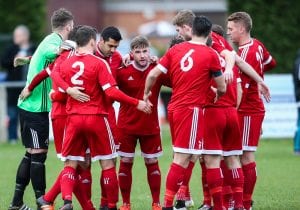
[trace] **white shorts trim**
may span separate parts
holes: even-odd
[[[173,151],[175,152],[182,153],[190,154],[201,155],[203,150],[190,149],[175,147],[173,147]]]
[[[135,153],[125,153],[127,152],[118,151],[118,155],[122,157],[135,157]]]
[[[91,158],[91,161],[94,162],[100,160],[106,160],[113,159],[119,156],[118,155],[115,151],[115,153],[113,153],[109,155],[99,155]]]
[[[243,151],[256,151],[257,149],[257,147],[255,146],[243,146]]]
[[[230,151],[223,151],[223,156],[229,156],[238,155],[242,155],[243,153],[243,151],[241,150],[232,150]]]
[[[148,154],[141,152],[141,156],[145,158],[155,158],[159,157],[163,155],[163,153],[161,150],[160,152],[152,154]]]
[[[77,161],[85,161],[85,157],[79,156],[72,156],[71,155],[64,157],[65,156],[61,156],[61,160],[64,161],[68,160]]]
[[[223,150],[207,150],[203,149],[202,154],[207,155],[223,155]]]

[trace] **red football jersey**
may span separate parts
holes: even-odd
[[[144,135],[156,134],[160,132],[157,109],[158,99],[161,87],[164,83],[166,75],[161,75],[157,80],[151,91],[152,93],[149,99],[153,105],[152,112],[151,114],[146,114],[138,110],[134,107],[127,104],[121,103],[118,117],[117,124],[118,128],[124,129],[127,133],[131,134]],[[143,69],[138,68],[133,61],[128,67],[124,67],[117,71],[117,82],[119,89],[129,96],[143,100],[144,91],[146,78],[148,74],[157,64],[151,64]]]
[[[60,65],[60,67],[63,77],[67,83],[71,86],[76,86],[83,87],[86,94],[90,96],[90,101],[82,103],[68,96],[66,110],[68,114],[107,114],[108,104],[106,101],[104,91],[109,88],[116,85],[115,79],[113,77],[110,71],[108,64],[104,60],[97,57],[91,54],[76,54],[68,59]]]
[[[238,68],[236,67],[234,68],[233,69],[233,82],[227,85],[226,93],[220,97],[214,104],[214,100],[216,95],[211,89],[208,93],[206,106],[220,107],[236,107],[237,105],[237,83],[241,80],[239,75]],[[222,69],[224,72],[225,68],[225,60],[221,57],[220,57]],[[212,83],[211,86],[216,86],[215,82],[212,79]]]
[[[53,100],[52,103],[51,114],[51,118],[53,119],[59,117],[65,116],[66,114],[66,101],[64,101],[58,100],[60,101]],[[75,51],[73,50],[69,51],[65,50],[59,55],[53,63],[53,66],[50,67],[46,69],[49,75],[54,71],[59,71],[59,67],[61,64],[63,62],[68,58],[74,55]],[[60,89],[59,87],[53,79],[52,80],[52,89],[58,92]],[[62,92],[60,93],[64,95],[67,101],[67,94]]]
[[[240,57],[252,66],[258,74],[262,77],[264,76],[265,66],[268,66],[268,68],[274,68],[276,63],[270,54],[263,44],[259,41],[255,39],[251,39],[249,43],[239,46],[239,50],[238,53]],[[241,72],[240,75],[242,82],[243,95],[241,103],[239,107],[239,112],[250,113],[261,113],[265,112],[263,101],[258,90],[257,83],[248,76]],[[272,63],[272,66],[269,65]]]
[[[95,53],[95,55],[103,59],[108,63],[112,73],[113,77],[116,78],[116,73],[118,69],[122,66],[122,58],[121,54],[117,51],[114,52],[111,56],[107,57],[104,56],[101,52],[99,48],[97,46],[97,49]]]
[[[225,38],[221,36],[214,32],[211,33],[212,41],[212,48],[215,50],[220,54],[223,50],[228,49],[226,50],[232,51],[233,49],[231,45],[229,44]]]
[[[178,108],[182,108],[190,106],[202,106],[206,103],[207,92],[209,91],[213,72],[221,70],[220,59],[216,52],[208,46],[189,42],[183,42],[185,43],[178,44],[169,49],[159,62],[158,67],[161,71],[168,74],[170,78],[172,88],[172,97],[167,109],[171,111]]]

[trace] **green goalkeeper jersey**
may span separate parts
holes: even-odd
[[[47,36],[44,39],[39,45],[32,57],[29,66],[27,77],[26,86],[28,86],[34,77],[47,66],[52,62],[53,62],[57,55],[60,46],[63,40],[62,40],[61,36],[56,33],[52,33]],[[34,89],[29,97],[24,100],[19,99],[18,103],[18,107],[27,111],[32,112],[49,112],[51,107],[51,102],[48,95],[52,86],[51,81],[48,77],[36,87]]]

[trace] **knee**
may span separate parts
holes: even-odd
[[[145,163],[146,165],[151,164],[157,163],[158,161],[158,159],[156,158],[144,158]]]
[[[33,153],[35,154],[31,154],[31,162],[39,163],[44,164],[47,158],[47,153]]]
[[[121,161],[125,163],[133,163],[134,162],[134,158],[132,157],[121,157]]]

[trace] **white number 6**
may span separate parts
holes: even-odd
[[[73,76],[72,75],[71,80],[72,84],[77,85],[83,85],[83,80],[78,79],[84,72],[84,63],[79,61],[77,61],[72,65],[72,69],[73,67],[74,69],[78,67],[79,67],[79,71]]]
[[[192,49],[188,51],[182,58],[180,62],[180,67],[182,71],[186,72],[190,70],[193,66],[193,59],[190,57],[193,52],[194,52],[194,49]],[[186,60],[188,62],[186,66],[185,64]]]

